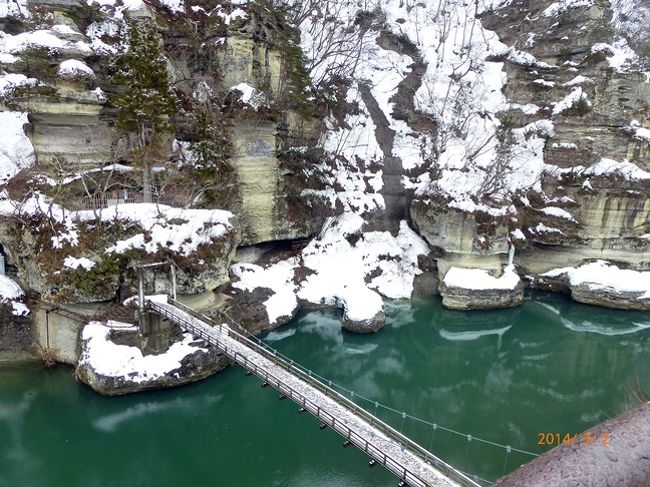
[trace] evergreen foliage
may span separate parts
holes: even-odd
[[[177,101],[171,89],[166,60],[163,52],[160,36],[153,21],[147,19],[129,21],[128,50],[114,60],[111,67],[111,82],[117,85],[120,91],[111,98],[111,102],[118,110],[116,125],[120,130],[129,135],[132,153],[135,162],[140,165],[143,171],[143,189],[146,201],[151,201],[151,164],[161,157],[164,134],[174,132],[170,119],[177,113]]]

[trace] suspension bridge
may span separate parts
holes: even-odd
[[[217,323],[185,306],[170,297],[146,297],[143,302],[145,310],[156,314],[176,324],[194,336],[217,348],[221,353],[247,370],[247,374],[257,376],[263,381],[262,386],[271,386],[279,392],[281,399],[288,398],[298,404],[300,412],[308,412],[321,421],[321,429],[329,427],[344,438],[344,446],[353,445],[371,457],[370,465],[381,464],[399,479],[400,485],[415,487],[479,487],[478,483],[431,453],[329,386],[278,355],[271,352],[243,334],[239,333],[226,324]]]

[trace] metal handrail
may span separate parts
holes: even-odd
[[[371,447],[380,453],[379,461],[401,478],[411,485],[425,487],[429,485],[416,474],[402,466],[398,461],[374,447],[366,440],[357,434],[357,439],[353,438],[355,434],[353,430],[322,409],[319,405],[308,399],[299,391],[288,385],[244,356],[221,341],[190,322],[169,311],[156,303],[151,303],[151,308],[158,313],[178,323],[192,333],[206,340],[206,342],[219,348],[223,353],[250,370],[264,381],[289,397],[306,410],[313,414],[318,418],[329,423],[332,428],[344,437],[352,442],[365,452],[369,452]]]
[[[477,483],[398,431],[338,392],[309,374],[258,344],[254,341],[226,326],[225,329],[229,337],[252,349],[276,365],[281,367],[300,379],[365,421],[391,439],[396,441],[412,453],[444,473],[448,477],[464,486],[479,487]],[[162,306],[149,302],[156,311],[173,320],[183,321],[186,326],[210,343],[215,340],[219,347],[229,349],[227,345],[219,342],[217,338],[211,336],[193,324],[170,312]],[[191,316],[202,321],[211,326],[221,326],[213,320],[168,297],[168,303]],[[245,356],[238,360],[236,356],[241,354],[235,351],[235,355],[231,358],[245,366],[249,361]],[[368,446],[356,445],[368,454]],[[417,478],[419,483],[425,482],[408,470],[407,473]],[[280,381],[276,378],[278,386],[274,386],[281,392],[279,387]],[[245,333],[250,335],[246,330],[238,326]],[[275,377],[265,371],[266,376]],[[341,432],[346,439],[353,440]],[[260,378],[265,379],[253,370]],[[395,472],[395,468],[390,469]]]

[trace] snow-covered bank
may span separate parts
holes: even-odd
[[[362,232],[364,221],[359,215],[347,214],[329,220],[319,238],[314,239],[298,255],[266,267],[248,264],[234,264],[231,271],[236,280],[232,287],[243,291],[252,292],[259,288],[271,289],[272,293],[264,303],[270,327],[282,324],[295,315],[299,301],[320,305],[336,306],[343,309],[345,324],[356,331],[363,329],[375,329],[383,324],[383,297],[394,299],[409,299],[413,292],[414,277],[422,273],[418,266],[418,255],[428,255],[429,249],[425,242],[419,237],[403,221],[398,236],[393,236],[388,232]]]

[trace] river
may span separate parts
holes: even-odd
[[[532,458],[527,454],[481,442],[478,438],[532,453],[545,452],[550,446],[538,444],[539,433],[577,433],[637,404],[650,387],[647,365],[650,349],[650,313],[607,310],[574,303],[564,296],[536,293],[528,296],[523,306],[510,311],[460,312],[443,309],[439,300],[388,303],[386,328],[375,335],[361,336],[341,332],[338,314],[333,310],[306,311],[288,325],[263,337],[271,346],[317,373],[352,391],[355,400],[457,468],[491,481]],[[226,486],[395,486],[395,478],[380,467],[368,468],[368,458],[353,448],[342,448],[342,439],[330,430],[320,431],[316,419],[299,413],[291,401],[278,401],[278,394],[235,366],[202,382],[179,388],[114,398],[101,397],[74,379],[70,367],[0,369],[0,486],[171,486],[200,484]]]

